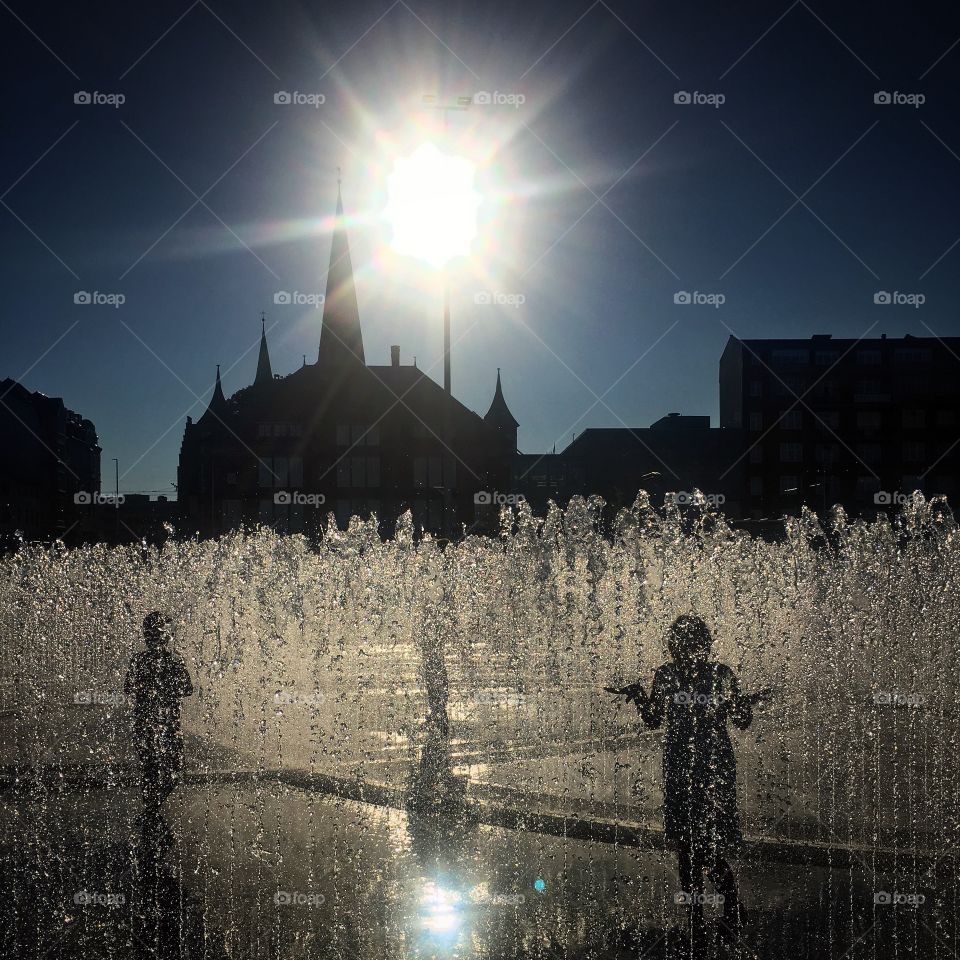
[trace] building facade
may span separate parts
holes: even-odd
[[[11,536],[20,533],[27,539],[45,539],[67,535],[83,521],[100,490],[100,447],[95,426],[90,420],[67,408],[62,399],[31,391],[10,378],[0,381],[0,447],[4,452],[0,469],[0,535]]]
[[[523,494],[537,514],[545,510],[549,499],[564,505],[571,496],[597,494],[604,498],[611,514],[624,507],[632,506],[640,489],[645,490],[658,505],[667,493],[675,494],[680,505],[690,502],[698,490],[714,505],[738,517],[741,511],[743,431],[711,428],[709,416],[693,416],[671,413],[645,428],[587,428],[559,454],[517,456],[514,487]]]
[[[392,346],[389,365],[372,365],[366,360],[342,205],[339,195],[316,362],[285,376],[273,374],[265,329],[262,333],[255,382],[226,398],[218,370],[212,400],[198,421],[187,420],[177,472],[182,531],[208,536],[246,525],[265,523],[287,531],[314,532],[325,524],[328,512],[344,527],[352,516],[378,515],[383,533],[389,534],[396,518],[410,508],[418,528],[453,537],[475,522],[475,502],[483,492],[505,488],[517,447],[517,423],[506,405],[498,372],[492,405],[484,418],[473,412],[415,366],[401,363],[400,346]]]
[[[896,505],[917,488],[929,496],[944,494],[952,499],[959,493],[960,465],[960,338],[840,339],[821,334],[806,340],[729,340],[720,361],[720,426],[745,431],[743,502],[746,516],[758,519],[797,513],[803,503],[821,511],[838,503],[853,514],[866,515]]]

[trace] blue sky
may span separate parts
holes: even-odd
[[[171,491],[185,417],[203,411],[219,362],[228,394],[253,380],[261,310],[266,311],[274,371],[287,372],[316,357],[321,313],[310,306],[275,305],[277,291],[323,292],[338,166],[342,177],[368,362],[387,363],[392,342],[441,379],[440,296],[424,267],[384,255],[381,217],[389,159],[427,136],[477,160],[482,230],[474,259],[453,269],[454,392],[466,405],[485,413],[499,368],[525,453],[560,448],[586,426],[645,426],[669,411],[717,415],[718,359],[728,336],[956,335],[960,222],[960,13],[943,8],[743,3],[733,13],[714,4],[551,3],[466,5],[457,3],[223,4],[188,1],[131,8],[111,2],[89,8],[13,2],[1,9],[4,149],[0,153],[0,226],[4,345],[0,374],[57,397],[96,422],[106,467],[119,457],[122,491]],[[446,138],[420,102],[423,92],[513,96],[452,116]],[[922,293],[922,307],[875,305],[878,290]],[[77,290],[123,296],[122,306],[73,303]],[[321,106],[274,103],[277,91],[323,95]],[[674,303],[680,291],[720,295],[721,305]],[[79,91],[98,94],[125,102],[74,103]],[[512,303],[484,304],[484,294],[512,294]]]

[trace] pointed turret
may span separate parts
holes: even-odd
[[[261,316],[262,328],[258,362],[254,385],[256,387],[272,382],[273,378],[266,337],[265,332],[265,317]]]
[[[342,367],[355,362],[365,363],[363,344],[352,266],[345,224],[339,178],[335,225],[332,238],[330,260],[323,311],[318,361],[322,367]]]
[[[513,416],[507,405],[503,395],[500,372],[498,367],[495,395],[489,409],[483,420],[496,431],[501,449],[503,454],[511,457],[517,452],[517,432],[519,424]]]
[[[227,402],[222,387],[220,375],[220,365],[217,363],[216,372],[215,387],[207,409],[201,417],[198,423],[221,422],[223,417],[227,410]]]
[[[484,420],[489,424],[500,429],[505,428],[515,430],[520,426],[513,416],[506,403],[502,390],[500,368],[498,368],[496,385],[494,398]]]

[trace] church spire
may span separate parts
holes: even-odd
[[[365,362],[361,328],[345,222],[338,169],[338,191],[335,223],[332,238],[330,258],[323,312],[318,361],[321,366],[342,366],[356,361]]]
[[[273,378],[265,332],[265,315],[261,313],[262,328],[258,362],[256,374],[254,382],[255,387],[272,382]]]

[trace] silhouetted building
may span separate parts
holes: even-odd
[[[388,534],[393,520],[409,508],[420,528],[452,536],[474,521],[475,494],[507,487],[517,442],[517,424],[505,402],[498,374],[493,402],[485,418],[472,412],[414,365],[402,365],[399,346],[392,346],[390,365],[368,365],[366,360],[342,205],[339,193],[316,362],[285,376],[273,375],[265,329],[262,333],[255,380],[228,399],[223,391],[218,370],[209,409],[195,423],[188,417],[178,467],[178,495],[185,531],[211,535],[242,525],[269,524],[288,531],[314,531],[332,511],[342,527],[352,515],[378,514]]]
[[[806,340],[729,340],[720,361],[720,427],[746,431],[744,502],[749,516],[759,519],[797,512],[803,502],[818,510],[839,503],[853,514],[872,514],[918,489],[929,495],[957,495],[960,459],[960,338],[836,339],[821,334]]]
[[[8,536],[20,532],[26,539],[43,539],[65,535],[86,512],[86,507],[100,492],[100,448],[94,423],[67,408],[61,399],[30,391],[8,377],[0,383],[0,448],[3,452],[0,469],[0,534]]]
[[[691,501],[695,490],[701,491],[715,506],[722,507],[735,516],[740,515],[739,495],[743,485],[740,465],[743,442],[742,431],[711,428],[709,416],[683,416],[674,412],[645,428],[587,428],[559,454],[517,456],[513,489],[523,493],[536,514],[543,512],[549,499],[563,505],[574,495],[600,494],[607,503],[610,511],[632,506],[640,488],[646,490],[658,505],[666,493],[676,493],[681,504]]]

